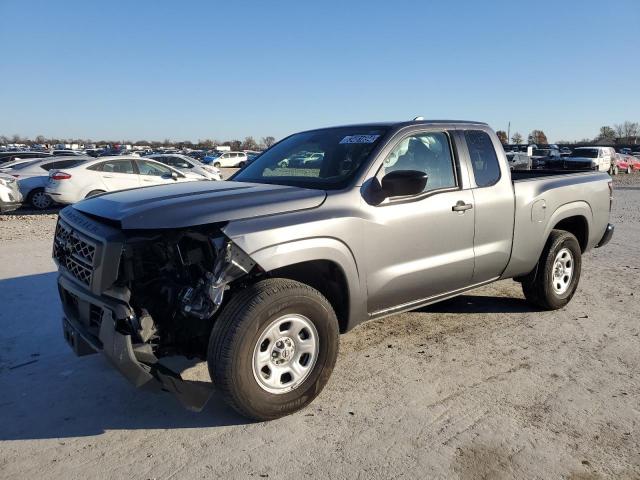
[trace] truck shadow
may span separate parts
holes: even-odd
[[[415,312],[434,313],[448,313],[467,314],[490,313],[523,313],[540,311],[529,304],[523,298],[490,296],[486,295],[461,295],[445,301],[430,305],[414,310]]]
[[[0,280],[0,389],[0,440],[62,438],[100,435],[108,430],[163,429],[220,427],[250,423],[224,404],[215,392],[201,413],[185,410],[171,394],[137,390],[115,371],[100,354],[77,358],[62,339],[61,312],[56,286],[56,272]]]

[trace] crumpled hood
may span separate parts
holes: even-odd
[[[73,205],[78,211],[115,221],[120,222],[122,229],[148,229],[179,228],[276,214],[314,208],[318,207],[324,202],[326,195],[325,191],[286,186],[225,181],[198,181],[156,186],[128,190],[105,194],[82,201]]]

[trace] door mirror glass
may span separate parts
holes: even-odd
[[[171,172],[162,173],[161,178],[169,180],[170,179],[177,180],[179,177],[178,173],[173,171],[169,171]]]
[[[425,172],[414,170],[395,170],[385,175],[382,179],[381,183],[382,189],[386,197],[392,197],[416,195],[423,192],[427,184],[428,176]]]

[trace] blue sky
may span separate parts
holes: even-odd
[[[496,1],[292,2],[136,1],[64,1],[0,0],[0,134],[124,140],[169,138],[173,140],[226,139],[272,135],[278,138],[294,131],[326,125],[385,120],[402,120],[414,117],[484,120],[496,129],[510,128],[525,135],[534,128],[543,129],[552,141],[596,136],[599,126],[640,120],[640,0],[578,1]]]

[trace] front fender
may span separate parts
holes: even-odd
[[[268,272],[276,269],[310,261],[325,260],[336,264],[342,271],[347,282],[349,298],[349,313],[347,323],[347,331],[367,318],[366,311],[366,292],[362,277],[353,254],[346,244],[337,239],[328,237],[315,237],[284,242],[264,247],[252,252],[247,252],[250,257],[264,270]],[[233,240],[243,250],[242,238],[238,238]]]

